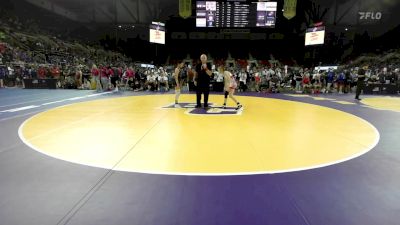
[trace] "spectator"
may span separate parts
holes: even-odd
[[[125,90],[129,89],[128,88],[128,87],[132,89],[133,90],[135,90],[135,74],[132,68],[133,67],[128,67],[125,72],[124,75],[125,73]]]
[[[399,94],[400,92],[400,69],[398,68],[396,68],[394,72],[395,73],[395,77],[397,84],[397,88]]]
[[[112,66],[108,67],[108,71],[110,79],[110,84],[111,82],[112,88],[116,91],[118,91],[118,87],[117,84],[119,80],[119,69],[116,67],[110,67]]]
[[[5,87],[4,85],[4,81],[6,74],[6,67],[5,67],[1,65],[0,66],[0,88],[4,88]]]
[[[302,91],[302,86],[301,86],[303,78],[302,75],[299,71],[295,71],[295,75],[294,78],[295,76],[296,85],[295,90],[297,93],[301,93]]]
[[[325,93],[327,93],[331,92],[331,88],[335,78],[335,71],[334,73],[333,69],[329,69],[326,79],[327,86],[326,87]]]
[[[159,71],[159,75],[157,79],[158,81],[158,88],[156,88],[160,91],[169,91],[169,87],[167,74],[166,73],[162,67],[160,67]]]
[[[94,83],[94,85],[93,84],[92,84],[92,87],[95,85],[96,86],[96,91],[99,92],[102,90],[100,78],[100,72],[96,65],[94,63],[92,66],[91,72],[92,78],[92,82],[93,83]]]
[[[344,92],[347,93],[351,92],[351,87],[352,79],[350,71],[347,68],[344,73],[345,73],[345,85]]]
[[[156,90],[157,84],[157,77],[156,77],[154,69],[152,69],[152,70],[148,72],[147,78],[146,80],[145,87],[147,87],[147,90],[154,91]]]
[[[243,68],[242,70],[239,74],[239,83],[240,81],[239,85],[240,83],[239,88],[239,92],[243,92],[247,90],[247,86],[246,83],[247,79],[247,75],[245,71],[244,70]]]
[[[51,72],[52,78],[56,79],[60,79],[60,71],[58,67],[59,66],[54,65],[51,69]]]
[[[76,67],[75,77],[76,85],[77,89],[82,89],[83,87],[82,88],[82,83],[83,75],[80,67],[78,67],[80,66]]]
[[[46,77],[46,69],[42,66],[40,66],[37,73],[39,79],[45,79]]]
[[[322,87],[321,76],[321,72],[323,71],[315,71],[314,75],[313,76],[314,83],[313,86],[314,90],[313,88],[313,93],[315,94],[319,94]]]
[[[305,73],[302,80],[303,92],[305,93],[309,93],[311,89],[312,85],[311,86],[310,74],[307,72],[305,72]]]
[[[280,92],[279,88],[280,90],[280,79],[278,75],[278,74],[274,73],[276,74],[273,74],[269,82],[269,92],[272,93],[278,93]]]
[[[339,94],[343,94],[344,93],[343,91],[345,83],[346,78],[344,72],[340,72],[337,79],[338,88],[338,92]]]
[[[260,92],[261,77],[260,76],[258,72],[257,73],[256,72],[254,76],[255,82],[255,90],[256,92]]]

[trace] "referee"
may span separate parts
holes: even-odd
[[[359,69],[358,71],[357,82],[356,94],[355,99],[358,100],[362,100],[359,97],[361,93],[361,91],[364,87],[365,83],[364,85],[366,71],[364,70],[368,69],[368,66],[364,66],[364,67]]]
[[[197,101],[196,108],[200,108],[201,106],[201,95],[204,94],[204,108],[208,108],[208,100],[210,88],[210,77],[212,76],[211,65],[210,63],[207,63],[207,56],[203,53],[200,57],[201,63],[196,65],[194,79],[194,83],[197,87],[196,88],[196,93]]]

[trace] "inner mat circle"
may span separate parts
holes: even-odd
[[[356,116],[330,108],[298,102],[258,97],[237,97],[244,106],[242,113],[236,116],[191,114],[188,108],[162,108],[174,102],[174,95],[147,95],[104,99],[73,104],[53,109],[34,116],[21,125],[19,132],[23,141],[33,149],[53,157],[67,161],[86,165],[122,171],[162,174],[197,175],[228,175],[273,173],[295,171],[321,167],[345,161],[363,154],[372,149],[379,141],[379,133],[370,123]],[[223,102],[223,95],[210,95],[210,101],[216,107]],[[193,103],[196,95],[181,95],[180,102]]]

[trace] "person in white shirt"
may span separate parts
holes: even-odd
[[[255,90],[256,92],[260,92],[261,78],[260,73],[262,72],[256,72],[254,75]]]
[[[215,81],[218,82],[223,82],[224,77],[222,73],[216,72],[215,75]]]
[[[155,90],[155,89],[157,85],[156,78],[157,78],[155,74],[154,75],[154,70],[152,70],[147,76],[147,81],[145,85],[147,88],[148,86],[148,90]]]
[[[162,69],[164,68],[160,68],[159,70],[159,74],[157,78],[158,82],[158,88],[159,92],[160,90],[167,91],[169,90],[168,78],[166,72]]]
[[[246,91],[247,88],[246,87],[247,74],[244,70],[243,68],[242,70],[239,74],[239,80],[240,84],[239,87],[239,91],[243,91],[242,92]]]
[[[315,70],[313,76],[314,83],[313,84],[314,89],[313,92],[315,94],[319,94],[321,90],[322,86],[321,76],[320,71]]]
[[[224,102],[223,106],[224,110],[226,107],[227,99],[228,95],[236,104],[237,105],[236,110],[238,110],[243,107],[242,106],[233,95],[234,95],[235,89],[237,88],[237,84],[234,76],[229,71],[225,71],[224,67],[220,66],[218,70],[219,70],[220,73],[224,75],[224,92],[225,90],[224,98]]]
[[[270,76],[271,78],[274,74],[275,76],[275,71],[271,68],[269,68],[268,73]]]
[[[276,74],[281,81],[283,77],[282,76],[282,72],[280,68],[277,68],[275,74],[276,72]]]

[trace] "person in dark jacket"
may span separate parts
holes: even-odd
[[[197,64],[195,68],[195,74],[194,79],[195,77],[196,93],[196,108],[200,108],[201,106],[201,96],[203,93],[204,97],[204,108],[208,108],[208,101],[210,86],[210,79],[212,75],[211,67],[211,63],[207,63],[207,56],[203,53],[200,57],[201,63]]]
[[[366,66],[362,68],[361,67],[358,71],[357,82],[356,94],[355,99],[358,100],[362,100],[359,97],[361,93],[361,91],[364,87],[365,83],[364,85],[365,77],[366,69],[368,69],[368,67]]]

